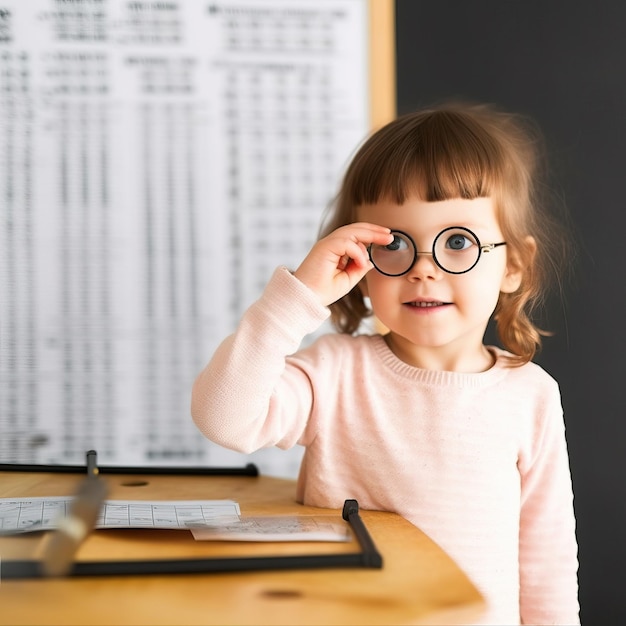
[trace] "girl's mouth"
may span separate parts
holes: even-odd
[[[448,303],[437,301],[414,301],[405,303],[406,305],[418,308],[430,308],[447,305]]]

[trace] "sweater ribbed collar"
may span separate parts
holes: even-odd
[[[471,388],[487,387],[495,384],[504,378],[511,369],[506,360],[506,352],[496,346],[487,346],[487,349],[495,356],[495,363],[488,371],[477,373],[470,373],[422,369],[408,364],[398,358],[390,349],[381,334],[372,337],[374,351],[381,363],[402,378],[435,386],[447,386]]]

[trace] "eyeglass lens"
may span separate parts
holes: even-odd
[[[413,267],[419,254],[431,254],[436,264],[444,271],[455,274],[465,273],[473,268],[479,260],[481,252],[481,246],[477,236],[471,231],[463,227],[451,227],[443,230],[437,235],[433,243],[432,252],[424,253],[418,251],[412,238],[407,234],[401,231],[391,231],[394,237],[393,241],[387,245],[372,244],[369,248],[370,258],[375,267],[380,273],[390,276],[399,276],[405,274]]]

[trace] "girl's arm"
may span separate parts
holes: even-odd
[[[244,315],[236,331],[220,345],[208,365],[195,381],[192,392],[192,416],[199,429],[210,439],[222,445],[244,452],[272,445],[287,447],[294,445],[305,427],[313,400],[312,389],[307,375],[296,366],[286,364],[286,357],[296,351],[304,337],[318,328],[329,315],[327,306],[349,292],[373,266],[369,260],[367,246],[372,243],[388,244],[392,238],[388,228],[366,223],[355,223],[340,228],[317,242],[293,275],[283,268],[276,271],[262,296]]]
[[[521,467],[522,485],[520,532],[520,607],[522,624],[579,624],[578,582],[577,578],[578,564],[572,487],[560,397],[535,433],[535,443],[532,456],[527,467]]]
[[[296,442],[309,414],[312,401],[311,387],[307,377],[296,367],[286,365],[286,357],[296,351],[304,337],[317,329],[329,317],[329,310],[320,304],[315,294],[284,268],[277,268],[260,299],[246,311],[235,333],[224,340],[193,385],[191,413],[195,423],[207,438],[226,447],[248,453],[265,446],[276,445],[288,447]]]

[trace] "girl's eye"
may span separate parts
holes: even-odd
[[[404,238],[394,233],[394,238],[391,243],[384,246],[386,250],[393,251],[400,251],[408,249],[408,245]]]
[[[458,233],[450,236],[446,241],[446,248],[453,250],[464,250],[470,247],[475,243],[469,238],[465,235]]]

